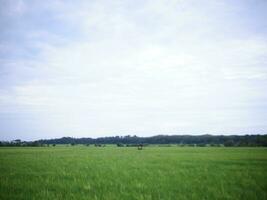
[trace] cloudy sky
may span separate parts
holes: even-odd
[[[267,131],[267,0],[222,0],[218,1],[204,0],[117,0],[107,1],[97,0],[64,1],[56,0],[0,0],[0,140],[54,138],[63,136],[88,137],[135,134],[139,136],[147,136],[159,134],[261,134]]]

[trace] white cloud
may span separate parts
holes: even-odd
[[[253,34],[241,38],[242,27],[234,28],[239,19],[229,19],[235,16],[232,12],[241,9],[231,4],[208,2],[204,4],[191,1],[148,1],[134,4],[130,2],[118,1],[107,2],[97,1],[93,2],[83,1],[76,3],[56,1],[52,4],[44,6],[44,10],[52,12],[56,21],[76,27],[72,37],[67,37],[48,27],[25,31],[28,47],[17,45],[33,56],[29,58],[3,58],[1,62],[6,75],[1,76],[9,83],[0,90],[0,115],[22,112],[30,114],[28,123],[34,121],[32,131],[49,132],[39,137],[67,135],[75,132],[75,136],[97,136],[134,133],[144,135],[171,132],[176,133],[191,132],[196,134],[204,132],[217,133],[224,131],[241,133],[256,127],[265,129],[263,122],[266,118],[265,113],[253,121],[253,116],[259,114],[258,108],[267,106],[263,103],[267,98],[264,92],[267,77],[266,64],[267,46],[266,37]],[[33,10],[38,4],[31,5],[27,4],[29,10]],[[229,27],[233,28],[233,34],[229,34]]]

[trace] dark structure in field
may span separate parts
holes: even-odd
[[[138,150],[142,150],[143,148],[143,144],[139,144],[138,146]]]

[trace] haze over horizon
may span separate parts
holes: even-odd
[[[267,0],[224,0],[220,1],[200,0],[147,0],[143,1],[117,0],[112,1],[92,0],[65,1],[57,0],[39,1],[13,0],[0,0],[0,140],[9,140],[16,139],[29,140],[65,137],[94,137],[126,135],[148,136],[162,134],[267,134]]]

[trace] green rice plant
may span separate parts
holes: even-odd
[[[88,199],[115,200],[136,199],[140,200],[159,199],[169,200],[178,199],[212,199],[228,199],[239,200],[267,199],[267,148],[240,148],[208,147],[159,147],[155,146],[149,147],[144,147],[142,151],[138,151],[136,147],[124,147],[106,146],[105,148],[89,147],[81,145],[75,146],[68,146],[62,145],[54,147],[20,147],[0,148],[0,199],[23,199],[27,200],[34,199]]]

